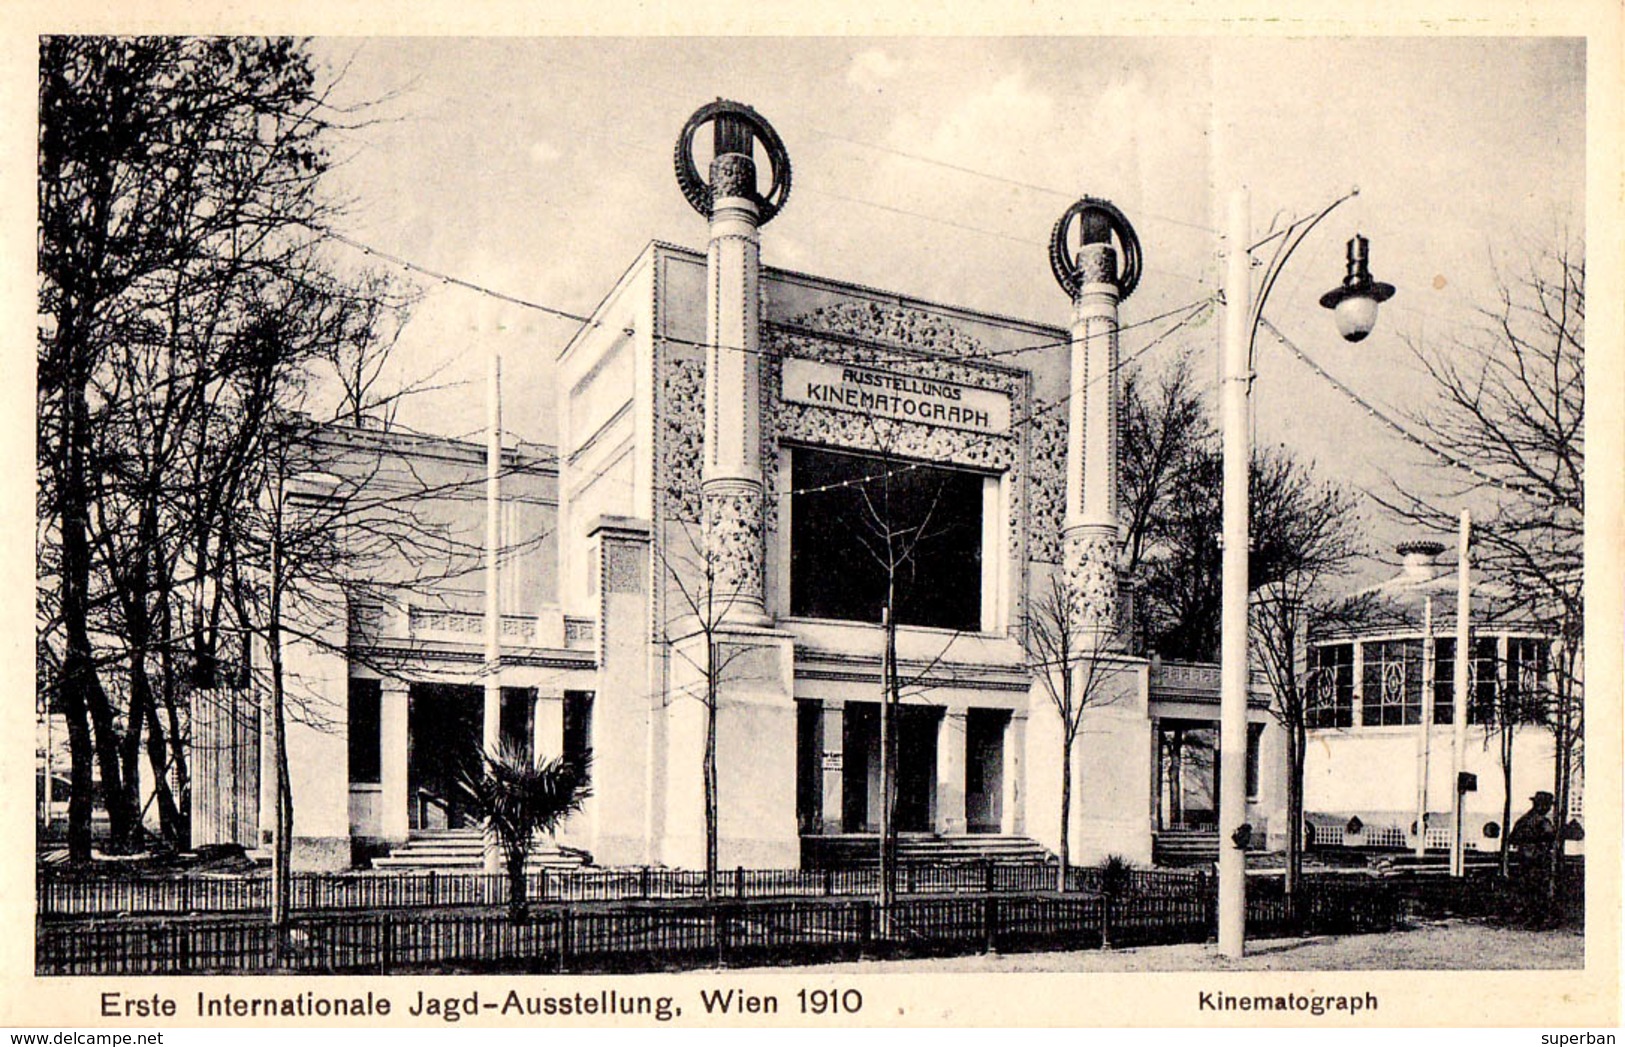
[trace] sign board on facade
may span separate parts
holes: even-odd
[[[830,751],[826,750],[822,752],[822,769],[827,770],[841,770],[843,761],[842,759],[843,755],[841,751]]]
[[[1010,397],[1003,393],[925,377],[844,364],[825,363],[789,357],[783,361],[781,395],[784,400],[902,420],[985,433],[1009,432],[1011,420]]]

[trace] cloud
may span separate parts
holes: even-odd
[[[885,82],[893,78],[901,68],[901,64],[893,59],[882,50],[872,48],[860,52],[854,56],[847,77],[849,83],[864,91],[881,91]]]

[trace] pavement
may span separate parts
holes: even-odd
[[[1221,956],[1213,943],[1082,951],[979,955],[931,959],[885,960],[825,964],[805,969],[826,973],[970,972],[975,973],[1028,972],[1060,973],[1081,972],[1284,971],[1323,970],[1521,970],[1582,969],[1585,963],[1583,933],[1576,929],[1533,931],[1462,920],[1442,920],[1384,934],[1297,937],[1248,941],[1245,955],[1237,961]]]

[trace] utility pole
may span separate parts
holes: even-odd
[[[1463,831],[1464,795],[1461,778],[1464,760],[1467,724],[1471,702],[1469,669],[1472,652],[1470,646],[1470,546],[1471,524],[1470,511],[1463,508],[1459,524],[1457,569],[1456,658],[1454,666],[1454,693],[1452,763],[1453,771],[1452,794],[1452,827],[1450,857],[1451,876],[1464,876],[1465,864]]]
[[[1248,665],[1249,477],[1251,432],[1250,421],[1250,328],[1249,193],[1242,187],[1229,198],[1226,228],[1221,400],[1223,456],[1223,518],[1221,648],[1218,946],[1222,955],[1238,959],[1244,952],[1246,889],[1245,823]]]
[[[492,341],[488,357],[485,588],[482,740],[482,753],[496,753],[500,744],[502,691],[501,672],[502,651],[501,644],[500,569],[501,539],[500,531],[502,430],[501,409],[501,362],[493,325],[485,325],[490,329],[480,332]],[[501,853],[487,827],[485,870],[492,873],[501,871]]]
[[[1424,617],[1422,698],[1418,741],[1415,857],[1419,860],[1425,858],[1427,830],[1428,792],[1430,765],[1431,732],[1434,716],[1434,697],[1436,666],[1433,618],[1433,595],[1429,593],[1424,595]]]

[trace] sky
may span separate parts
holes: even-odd
[[[791,155],[794,185],[785,210],[762,231],[764,264],[1061,326],[1069,304],[1049,273],[1046,241],[1053,223],[1078,195],[1106,196],[1125,212],[1144,246],[1145,276],[1120,313],[1126,326],[1216,295],[1224,202],[1245,184],[1255,236],[1359,188],[1313,232],[1288,263],[1264,310],[1270,320],[1324,367],[1374,402],[1400,410],[1425,408],[1428,393],[1407,345],[1443,345],[1493,300],[1498,272],[1514,271],[1532,249],[1585,237],[1585,42],[1573,38],[842,38],[351,38],[315,41],[344,102],[371,102],[367,123],[344,138],[334,189],[353,201],[343,231],[379,251],[524,300],[587,316],[650,239],[704,249],[707,223],[687,206],[672,175],[672,146],[689,113],[718,96],[749,103],[774,125]],[[418,275],[424,293],[391,361],[393,379],[444,385],[404,406],[401,421],[446,436],[476,435],[484,423],[484,339],[499,338],[504,358],[504,423],[518,438],[552,440],[551,362],[577,324]],[[1264,335],[1258,340],[1255,438],[1287,445],[1326,476],[1359,490],[1418,475],[1416,455]],[[1398,288],[1370,339],[1350,347],[1315,301],[1343,277],[1344,242],[1357,230],[1370,239],[1373,274]],[[1142,358],[1152,370],[1189,351],[1204,382],[1216,377],[1220,323],[1212,315],[1155,343]],[[1160,338],[1166,321],[1124,331],[1125,356]],[[1373,549],[1416,535],[1398,531],[1371,511]]]

